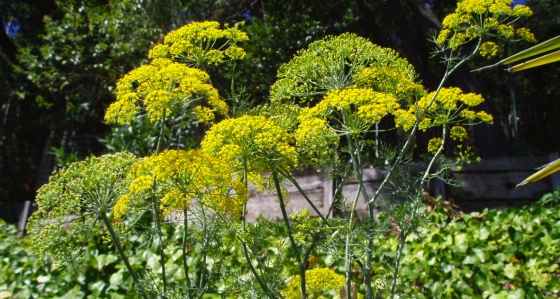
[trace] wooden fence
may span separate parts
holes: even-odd
[[[535,171],[535,169],[557,158],[556,156],[548,157],[488,158],[477,164],[465,165],[460,171],[456,170],[452,172],[458,183],[456,187],[446,186],[437,182],[431,186],[429,191],[431,195],[440,196],[446,200],[452,200],[465,212],[481,210],[485,208],[497,208],[501,209],[523,205],[531,203],[560,186],[560,174],[556,174],[541,181],[518,188],[514,187],[520,182]],[[297,176],[298,183],[310,199],[322,214],[326,214],[332,205],[333,185],[331,181],[326,180],[323,172],[310,170]],[[247,221],[253,221],[262,214],[266,217],[275,218],[282,218],[277,196],[259,192],[252,187],[248,204]],[[6,202],[0,205],[0,215],[5,219],[10,219],[14,222],[19,222],[19,228],[23,231],[31,206],[31,201],[10,203]],[[369,196],[373,196],[386,174],[387,170],[375,168],[364,169],[364,176],[365,186]],[[289,194],[288,213],[308,208],[312,216],[316,214],[295,186],[285,185]],[[353,199],[357,191],[358,187],[355,180],[348,180],[343,187],[343,196],[347,199]],[[358,214],[366,213],[367,207],[365,200],[361,199],[358,203]]]
[[[488,158],[479,163],[464,166],[461,170],[453,169],[452,173],[457,181],[457,186],[446,186],[437,181],[430,186],[430,195],[439,196],[446,200],[451,200],[465,212],[481,210],[485,208],[496,208],[501,209],[528,204],[537,200],[544,194],[553,190],[553,181],[557,180],[555,176],[518,188],[514,187],[541,166],[548,163],[553,157],[525,157],[509,158]],[[332,182],[325,180],[323,172],[310,171],[295,177],[299,184],[321,213],[326,214],[332,204],[333,186]],[[258,192],[253,188],[250,192],[247,219],[252,222],[262,213],[265,217],[278,218],[282,217],[276,196]],[[386,174],[386,170],[374,168],[364,169],[364,176],[365,186],[369,196],[373,196]],[[296,187],[289,185],[285,185],[289,194],[288,213],[308,208],[311,215],[316,215]],[[343,194],[345,199],[353,199],[358,189],[355,181],[350,180],[343,187]],[[361,198],[358,204],[358,213],[365,213],[367,209],[365,201]]]

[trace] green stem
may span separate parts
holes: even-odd
[[[183,263],[183,267],[185,272],[185,276],[187,284],[188,289],[187,290],[188,294],[188,298],[193,298],[191,290],[191,284],[189,276],[189,269],[187,261],[188,254],[187,247],[188,223],[187,214],[187,210],[185,207],[183,210],[184,214],[184,218],[183,222],[184,226],[183,237],[183,245],[182,250],[183,258],[182,256]]]
[[[306,289],[305,270],[305,266],[301,258],[301,255],[298,248],[293,235],[287,212],[286,211],[284,200],[282,194],[280,183],[278,178],[277,171],[273,170],[272,173],[273,178],[279,200],[281,210],[283,217],[284,222],[288,232],[288,235],[292,248],[294,251],[299,267],[300,276],[301,294],[301,299],[307,299]]]
[[[447,131],[445,124],[442,129],[442,142],[437,151],[432,158],[424,173],[420,182],[420,188],[415,197],[414,208],[412,213],[410,216],[410,221],[414,221],[414,219],[417,215],[419,206],[422,201],[423,197],[423,188],[424,184],[428,182],[428,178],[431,170],[440,154],[444,148]],[[395,263],[395,269],[393,273],[392,285],[391,290],[391,299],[394,298],[398,273],[402,256],[402,253],[405,246],[405,242],[407,237],[410,233],[412,227],[406,227],[403,225],[401,232],[399,235],[399,243],[397,253],[397,257]]]
[[[244,256],[251,272],[254,276],[257,282],[263,291],[271,298],[277,298],[271,292],[260,276],[257,272],[252,262],[248,252],[249,252],[246,242],[240,237],[237,238],[241,242]],[[247,169],[248,168],[246,160],[244,160],[243,165],[243,182],[246,188],[248,188],[248,184]],[[244,204],[243,209],[243,213],[241,221],[242,221],[242,229],[245,233],[246,229],[246,204]]]
[[[115,232],[114,231],[112,226],[105,213],[100,213],[100,217],[108,230],[111,238],[116,248],[128,271],[132,277],[134,282],[138,287],[144,299],[148,299],[147,295],[139,281],[139,279],[136,273],[131,266],[127,257],[123,250],[119,240]]]
[[[306,200],[311,207],[317,214],[321,219],[325,225],[330,226],[327,220],[307,195],[303,189],[301,187],[295,178],[286,170],[282,168],[277,169],[277,170],[283,177],[287,179],[297,188],[300,193]]]
[[[152,208],[156,225],[158,239],[159,241],[160,260],[162,272],[163,288],[164,294],[168,293],[167,292],[167,285],[165,265],[165,259],[162,228],[161,226],[159,201],[155,194],[151,196]],[[160,132],[158,139],[156,150],[156,155],[160,154],[161,146],[161,142],[163,135],[165,125],[166,117],[166,112],[164,109],[162,116]],[[156,179],[154,175],[153,185],[152,190],[155,191],[156,189]]]

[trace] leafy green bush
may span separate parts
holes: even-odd
[[[409,285],[413,285],[411,297],[420,298],[558,298],[560,287],[560,190],[543,197],[538,203],[524,208],[503,210],[488,210],[478,213],[465,214],[448,221],[449,214],[441,206],[427,216],[429,221],[420,226],[418,237],[407,239],[402,271],[403,279],[408,281]]]
[[[128,273],[123,269],[116,255],[110,252],[104,253],[107,249],[99,236],[93,237],[87,247],[86,257],[87,263],[74,271],[62,271],[50,260],[41,258],[33,254],[31,250],[31,239],[24,237],[16,237],[17,228],[0,220],[0,298],[125,298],[131,283]]]
[[[399,289],[411,298],[559,298],[560,285],[560,190],[545,196],[532,206],[503,210],[486,210],[454,217],[441,205],[427,215],[428,220],[418,228],[418,234],[408,238],[400,272]],[[134,296],[131,277],[115,254],[106,249],[101,237],[88,245],[87,265],[75,273],[59,271],[50,261],[41,259],[31,253],[29,239],[16,237],[17,228],[0,221],[0,298],[124,298]],[[258,231],[265,227],[269,241],[261,251],[270,254],[276,251],[275,259],[281,262],[275,266],[284,267],[285,274],[296,274],[298,269],[281,263],[289,252],[278,248],[278,244],[285,242],[283,227],[261,218],[256,223],[248,225]],[[138,246],[147,242],[133,235],[126,247],[140,247],[130,260],[134,268],[150,267],[157,268],[158,254],[155,246]],[[169,260],[167,269],[177,282],[184,280],[184,274],[180,266],[181,247],[180,243],[181,233],[168,238],[167,248],[175,259]],[[398,243],[398,238],[389,233],[389,237],[376,239],[378,265],[390,265],[394,260],[394,253]],[[317,267],[332,267],[342,274],[344,268],[330,254],[313,252]],[[373,281],[380,286],[390,281],[390,269],[374,268]],[[228,263],[232,266],[243,260],[242,251],[231,247]],[[194,263],[202,253],[194,248],[188,259]],[[217,285],[208,289],[208,295],[218,293]],[[217,251],[209,252],[209,259],[214,260]]]

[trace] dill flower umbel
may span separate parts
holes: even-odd
[[[454,124],[473,125],[469,121],[477,121],[480,123],[492,123],[492,116],[483,111],[477,112],[470,109],[479,105],[484,102],[484,98],[480,95],[472,93],[465,94],[458,88],[442,88],[437,94],[433,92],[424,96],[417,102],[407,110],[401,110],[394,113],[396,117],[396,124],[406,130],[410,129],[413,125],[417,118],[421,117],[422,119],[419,125],[419,129],[424,131],[432,127],[444,125],[447,126]]]
[[[298,162],[298,156],[295,148],[293,145],[293,138],[290,134],[270,120],[262,116],[252,116],[246,115],[238,118],[227,119],[213,126],[207,133],[201,144],[203,151],[221,158],[233,168],[238,171],[242,171],[246,164],[248,172],[266,172],[270,171],[271,167],[281,166],[287,169],[297,166]]]
[[[328,36],[309,45],[308,49],[300,50],[291,61],[281,66],[278,71],[278,80],[271,88],[271,102],[276,103],[284,103],[313,104],[328,92],[359,86],[365,88],[370,88],[378,92],[391,93],[401,101],[411,101],[417,92],[421,93],[422,87],[415,84],[416,74],[412,66],[392,49],[381,48],[365,39],[352,34],[347,33],[337,36]]]
[[[306,283],[306,291],[310,299],[311,298],[340,298],[340,287],[344,286],[346,280],[344,276],[337,273],[330,269],[324,268],[317,268],[305,271]],[[282,292],[283,296],[288,299],[294,299],[301,298],[300,283],[300,276],[297,275],[290,278],[290,281],[287,287]]]
[[[131,123],[136,114],[141,113],[144,109],[152,122],[161,120],[164,114],[175,114],[186,109],[193,109],[195,115],[199,121],[207,123],[212,122],[216,114],[227,116],[228,110],[227,104],[219,98],[218,91],[209,82],[209,76],[206,72],[163,58],[154,59],[149,65],[144,65],[130,72],[117,82],[117,100],[109,106],[105,118],[106,122],[122,125]]]
[[[458,2],[455,12],[446,16],[442,22],[442,29],[436,39],[436,44],[441,47],[456,50],[462,45],[479,38],[486,39],[489,37],[494,37],[502,39],[511,39],[524,40],[532,42],[536,42],[534,35],[526,28],[514,28],[511,24],[520,18],[532,16],[532,12],[530,8],[524,5],[517,5],[512,8],[513,0],[462,0]],[[481,49],[480,55],[490,57],[497,54],[497,44],[490,44],[486,43]]]
[[[149,58],[168,58],[186,63],[198,67],[203,67],[206,65],[218,65],[231,60],[239,60],[245,58],[246,54],[243,48],[239,47],[238,43],[249,40],[247,34],[240,29],[244,23],[235,24],[233,27],[228,27],[224,29],[220,29],[220,23],[213,21],[206,21],[202,22],[193,22],[168,33],[164,39],[164,43],[155,46],[150,52]]]
[[[164,215],[175,210],[181,211],[188,210],[192,202],[195,201],[212,210],[226,216],[237,217],[241,214],[244,205],[247,200],[247,191],[244,185],[238,181],[225,163],[217,157],[211,156],[199,150],[169,150],[139,160],[131,169],[129,175],[131,182],[128,188],[129,192],[120,197],[117,203],[118,209],[116,216],[121,217],[125,215],[127,211],[141,205],[147,197],[154,195],[161,198]]]
[[[80,260],[83,247],[87,246],[92,230],[99,229],[100,218],[110,214],[119,196],[126,192],[126,174],[136,160],[135,156],[129,153],[123,152],[115,154],[89,158],[83,161],[70,164],[52,174],[48,183],[39,188],[37,196],[38,211],[32,214],[27,227],[32,241],[34,251],[41,254],[48,254],[58,262],[62,263]]]

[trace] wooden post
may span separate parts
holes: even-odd
[[[346,284],[340,287],[340,298],[343,299],[357,299],[357,288],[355,283],[353,281],[351,284],[351,294],[352,298],[347,298],[346,295]]]

